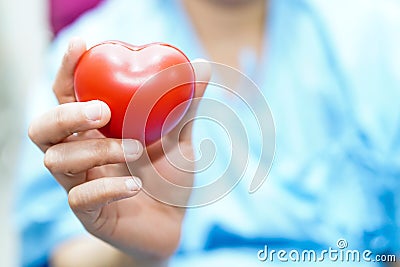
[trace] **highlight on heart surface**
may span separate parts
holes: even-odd
[[[161,43],[153,43],[141,46],[136,46],[118,41],[106,41],[92,47],[82,55],[75,69],[74,82],[74,88],[78,101],[100,100],[106,102],[110,108],[112,116],[110,122],[100,130],[106,137],[121,138],[123,122],[127,107],[133,95],[136,95],[135,99],[136,103],[131,103],[136,118],[135,123],[130,124],[125,127],[125,137],[139,140],[143,143],[150,145],[161,138],[161,130],[164,126],[164,133],[171,131],[187,111],[194,93],[194,70],[185,54],[177,48],[169,44]],[[178,66],[160,74],[156,80],[149,78],[172,66]],[[166,117],[174,109],[174,117],[165,122]],[[152,108],[152,113],[147,117],[150,108]],[[175,88],[174,83],[182,84]],[[143,87],[141,91],[137,92],[139,87]],[[174,108],[180,106],[178,110]]]
[[[234,188],[238,186],[250,193],[257,191],[266,179],[273,161],[275,150],[275,127],[271,111],[263,93],[251,79],[236,69],[219,63],[198,61],[198,62],[177,64],[160,71],[144,82],[132,97],[126,110],[123,125],[123,138],[129,137],[131,126],[139,119],[141,124],[150,120],[154,116],[158,101],[162,100],[169,93],[193,82],[178,76],[182,69],[187,69],[190,64],[196,69],[211,68],[212,72],[211,80],[201,80],[197,76],[193,83],[197,85],[208,83],[204,96],[198,98],[194,97],[181,102],[173,107],[166,116],[161,131],[162,136],[171,131],[170,122],[180,117],[181,121],[173,129],[172,134],[168,134],[168,138],[161,137],[160,144],[168,161],[168,167],[193,174],[195,179],[193,184],[189,181],[178,181],[172,177],[164,177],[154,164],[154,170],[158,175],[143,181],[143,191],[155,199],[169,205],[181,207],[197,207],[207,205],[220,199],[226,195]],[[162,85],[170,88],[163,88],[164,95],[152,99],[153,106],[144,108],[139,106],[145,96],[148,89],[156,83],[160,84],[162,80],[168,81]],[[193,159],[186,156],[184,151],[176,148],[181,139],[186,127],[192,127],[192,141],[195,154]],[[183,118],[177,115],[182,113],[190,105],[198,105],[197,111],[188,113]],[[145,117],[137,118],[137,109],[142,114],[147,113]],[[134,167],[129,165],[131,174],[137,173]],[[152,157],[146,149],[144,157]],[[184,197],[190,195],[189,201]],[[149,134],[144,132],[142,137]],[[246,183],[239,183],[242,179]]]

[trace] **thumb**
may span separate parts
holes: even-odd
[[[68,49],[65,53],[62,61],[60,69],[59,69],[53,86],[53,90],[60,104],[71,102],[75,102],[74,83],[74,74],[75,68],[81,56],[86,50],[86,44],[84,40],[78,37],[75,37],[70,40],[69,44]]]
[[[211,65],[209,62],[203,59],[196,59],[191,62],[194,69],[195,75],[195,92],[190,106],[187,112],[181,122],[176,128],[179,132],[180,130],[179,139],[184,141],[191,140],[193,121],[195,118],[198,107],[205,92],[207,86],[212,74]]]

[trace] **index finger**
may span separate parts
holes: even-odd
[[[69,44],[68,49],[65,54],[62,61],[61,66],[58,72],[53,86],[53,90],[60,104],[76,101],[74,89],[74,75],[75,67],[78,62],[80,57],[86,50],[86,44],[84,40],[78,37],[75,37],[70,40]]]

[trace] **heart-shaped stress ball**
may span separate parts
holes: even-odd
[[[178,49],[171,45],[162,43],[154,43],[141,46],[136,46],[117,41],[107,41],[92,47],[83,54],[78,63],[75,70],[74,83],[75,93],[78,101],[101,100],[108,104],[111,110],[111,119],[109,123],[99,130],[107,137],[116,138],[130,138],[137,139],[148,145],[153,143],[172,130],[184,116],[189,106],[194,93],[194,85],[195,77],[193,68],[185,54]]]

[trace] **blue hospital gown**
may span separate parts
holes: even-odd
[[[171,266],[271,266],[286,264],[261,262],[257,258],[257,252],[267,244],[272,249],[314,249],[318,251],[335,246],[339,239],[344,238],[352,249],[371,250],[374,254],[399,253],[399,226],[400,130],[400,6],[399,1],[357,0],[318,1],[314,0],[270,0],[266,25],[266,40],[262,60],[257,60],[249,50],[240,54],[241,70],[257,84],[268,102],[275,122],[276,138],[275,158],[268,178],[254,195],[247,192],[252,175],[246,175],[230,194],[210,205],[200,208],[189,209],[185,220],[180,249],[171,260]],[[136,44],[159,41],[171,43],[182,49],[190,59],[208,56],[200,44],[188,19],[178,1],[146,0],[109,0],[83,16],[56,39],[50,49],[48,63],[49,69],[47,78],[31,92],[28,120],[56,104],[50,88],[69,37],[77,35],[82,36],[90,45],[108,39],[117,39]],[[41,152],[25,139],[17,184],[16,223],[21,235],[21,257],[23,266],[46,266],[49,255],[56,245],[85,231],[68,207],[66,194],[43,166]],[[196,175],[196,184],[208,181],[224,168],[229,152],[224,137],[218,128],[200,121],[195,123],[193,138],[195,145],[205,138],[213,139],[219,152],[215,159],[215,166]],[[257,137],[252,130],[253,125],[244,112],[240,115],[249,133],[249,167],[257,158]],[[229,103],[229,100],[209,89],[205,97]],[[336,266],[344,264],[327,262],[317,266]],[[365,266],[381,266],[378,262]],[[307,262],[301,266],[313,265]]]

